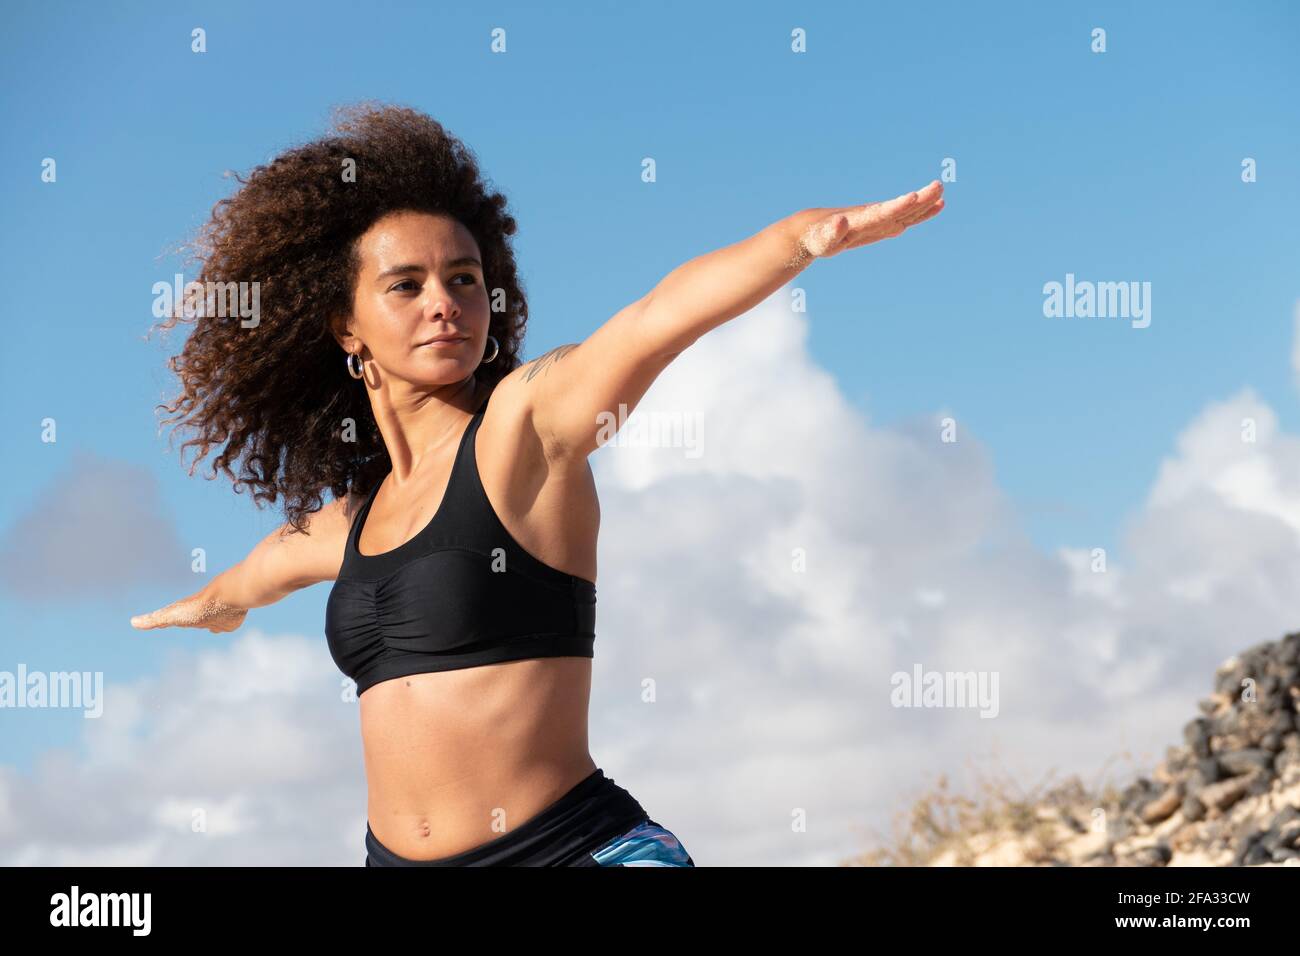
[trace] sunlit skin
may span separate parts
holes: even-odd
[[[798,260],[820,257],[825,258],[883,239],[895,237],[907,229],[937,215],[944,207],[941,181],[935,180],[919,191],[902,195],[888,201],[823,211],[827,214],[811,223],[800,238]]]
[[[787,217],[748,239],[687,262],[580,342],[566,344],[518,367],[497,384],[477,437],[476,458],[485,492],[505,527],[526,551],[561,571],[595,581],[599,504],[587,457],[598,445],[605,412],[633,410],[662,369],[699,337],[759,303],[813,261],[899,234],[943,210],[942,185],[938,181],[884,203],[810,209]],[[587,723],[592,661],[586,658],[546,658],[404,677],[375,684],[359,697],[368,787],[368,818],[379,842],[411,860],[454,855],[502,835],[495,820],[513,829],[549,805],[598,767],[589,752]],[[334,333],[342,351],[362,356],[365,387],[393,466],[375,498],[357,546],[365,556],[387,552],[406,542],[429,522],[443,498],[460,435],[487,393],[473,376],[488,346],[489,294],[477,244],[466,228],[446,216],[402,211],[378,220],[359,242],[361,263],[351,315]],[[239,628],[249,607],[264,606],[303,586],[334,579],[359,501],[351,495],[313,514],[307,535],[273,532],[242,562],[193,595],[131,621],[139,629],[187,626],[223,633]],[[466,338],[446,348],[420,344],[447,332]]]
[[[478,246],[469,231],[450,218],[421,213],[399,213],[385,217],[363,236],[358,246],[362,265],[357,281],[351,320],[338,338],[345,351],[360,354],[371,404],[393,466],[365,527],[366,554],[388,550],[406,540],[401,519],[392,524],[385,516],[402,515],[402,502],[432,504],[426,493],[438,487],[448,444],[454,449],[468,412],[472,415],[476,381],[472,375],[487,349],[489,303]],[[439,347],[421,344],[438,335],[463,336],[462,341]],[[412,533],[423,526],[418,512],[405,514]]]
[[[380,683],[360,695],[360,710],[369,795],[368,818],[377,838],[396,853],[415,859],[436,858],[463,851],[501,834],[488,830],[494,808],[504,809],[506,826],[518,824],[553,802],[597,767],[588,750],[587,721],[591,659],[550,658],[406,677]],[[372,408],[394,465],[369,512],[358,546],[362,554],[381,554],[406,542],[429,522],[443,498],[460,435],[484,395],[472,375],[488,348],[489,301],[476,243],[466,229],[448,218],[401,213],[378,223],[360,242],[362,267],[348,333],[339,338],[344,350],[362,353]],[[507,528],[526,549],[553,567],[594,580],[598,506],[591,476],[550,475],[535,438],[530,442],[519,418],[525,409],[506,400],[511,392],[499,386],[476,438],[476,455],[484,488]],[[463,342],[439,349],[417,344],[447,332],[468,337]],[[418,268],[394,274],[404,264]]]

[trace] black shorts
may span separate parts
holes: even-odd
[[[516,828],[474,848],[452,856],[429,860],[413,860],[401,857],[380,843],[367,824],[365,866],[694,866],[693,860],[675,836],[650,818],[631,794],[597,769],[558,800]]]

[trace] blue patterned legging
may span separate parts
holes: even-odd
[[[590,853],[600,866],[672,866],[695,867],[692,858],[674,834],[652,820],[647,820],[632,829],[610,840]]]

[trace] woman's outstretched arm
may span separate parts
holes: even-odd
[[[259,542],[242,561],[217,575],[197,592],[150,613],[131,617],[131,624],[139,630],[176,626],[206,628],[215,633],[235,630],[241,625],[248,610],[277,602],[294,591],[320,582],[334,579],[342,563],[346,539],[360,499],[354,495],[328,503],[306,520],[306,533],[291,531],[288,525],[282,525]]]
[[[780,220],[747,239],[693,259],[669,273],[646,296],[621,310],[580,344],[563,345],[515,370],[502,383],[522,391],[549,460],[570,462],[585,458],[598,447],[605,414],[630,413],[665,366],[704,334],[756,306],[815,260],[896,235],[938,214],[943,209],[942,184],[937,179],[921,189],[887,201],[849,207],[808,209]]]

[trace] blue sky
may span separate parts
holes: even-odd
[[[185,547],[205,546],[212,570],[231,565],[280,520],[218,481],[191,479],[157,431],[153,405],[172,393],[166,346],[149,339],[151,286],[180,269],[169,253],[232,187],[223,170],[244,170],[325,129],[331,105],[375,98],[423,108],[467,142],[520,220],[516,250],[532,305],[527,357],[582,337],[685,260],[746,237],[796,209],[883,200],[939,177],[945,157],[957,160],[943,214],[904,237],[817,263],[796,281],[809,294],[809,353],[872,425],[889,429],[950,413],[983,447],[1034,546],[1123,549],[1122,538],[1180,432],[1204,407],[1250,385],[1290,431],[1298,422],[1292,353],[1300,244],[1299,7],[1291,3],[888,4],[453,5],[324,2],[301,6],[237,3],[5,4],[1,31],[0,268],[7,289],[1,529],[12,552],[36,505],[85,452],[133,465],[157,480],[156,501]],[[221,641],[206,632],[141,635],[127,620],[193,589],[128,578],[101,595],[35,600],[9,590],[1,598],[0,668],[101,669],[118,681],[157,674],[167,656]],[[1066,277],[1152,283],[1152,322],[1044,318],[1042,285]],[[45,748],[77,739],[79,714],[9,712],[0,763],[27,769]],[[253,613],[264,630],[319,636],[327,590],[322,586]],[[769,401],[798,405],[802,397],[777,381]],[[507,29],[507,54],[489,52],[492,28]],[[792,28],[807,29],[808,53],[790,53]],[[191,53],[190,30],[206,29],[208,53]],[[1089,31],[1105,27],[1108,51],[1091,53]],[[44,418],[58,421],[58,443],[39,441]],[[42,158],[57,159],[58,182],[41,182]],[[1258,182],[1241,182],[1242,158],[1257,160]],[[657,160],[657,183],[640,181],[644,156]]]

